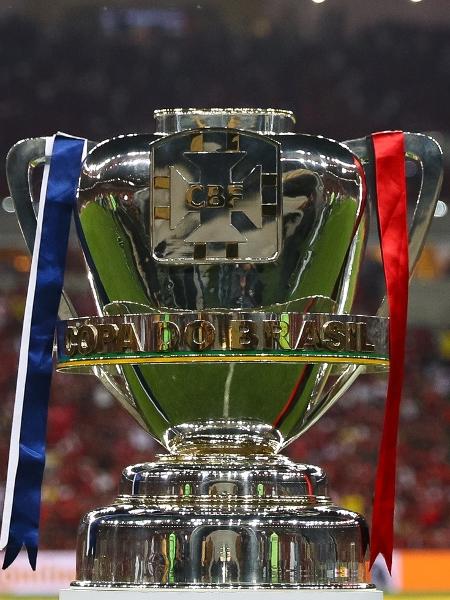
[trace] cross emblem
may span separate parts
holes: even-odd
[[[277,148],[272,149],[272,160],[260,161],[251,144],[242,144],[243,132],[234,135],[232,148],[228,148],[230,134],[224,130],[214,131],[208,130],[190,138],[190,146],[179,152],[172,164],[160,165],[157,154],[154,150],[153,202],[154,232],[159,229],[157,221],[166,221],[165,225],[160,226],[166,233],[155,253],[164,254],[170,241],[172,245],[167,254],[173,254],[173,242],[182,242],[184,251],[176,253],[178,259],[184,256],[207,262],[221,258],[235,261],[242,256],[241,248],[250,242],[254,244],[256,232],[267,226],[277,235],[277,228],[269,225],[276,220],[278,203],[277,184]],[[269,163],[272,171],[267,174],[264,162]],[[170,137],[185,135],[192,132],[183,132]]]

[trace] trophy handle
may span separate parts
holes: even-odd
[[[6,174],[11,196],[14,202],[16,214],[21,230],[30,254],[33,252],[37,223],[36,209],[39,201],[33,195],[33,171],[39,165],[45,164],[51,158],[45,154],[47,137],[40,137],[22,140],[18,142],[9,150],[6,161]],[[134,407],[134,401],[118,373],[112,368],[97,367],[92,369],[88,368],[88,372],[93,372],[101,382],[139,423],[145,428],[145,425],[140,415]],[[78,317],[77,313],[67,294],[63,288],[58,314],[60,319],[64,320]],[[97,142],[87,141],[87,151],[97,146]]]
[[[420,256],[431,221],[433,217],[442,182],[443,172],[442,151],[438,143],[432,138],[423,134],[406,132],[404,136],[405,148],[405,158],[416,162],[420,167],[422,175],[420,188],[411,222],[409,229],[409,275],[411,280],[415,267]],[[358,158],[362,164],[367,176],[368,196],[370,202],[375,197],[374,188],[374,166],[372,158],[371,141],[367,137],[343,142]],[[388,316],[387,300],[385,296],[377,312],[377,316]]]
[[[415,133],[404,133],[405,147],[405,157],[419,164],[422,174],[420,187],[414,211],[409,228],[409,274],[410,280],[421,253],[430,224],[433,217],[443,178],[443,164],[442,151],[438,143],[432,138],[423,134]],[[349,388],[358,376],[368,369],[363,365],[351,365],[347,366],[330,388],[324,394],[319,401],[312,406],[306,414],[298,435],[289,440],[289,443],[312,426]],[[368,195],[369,201],[374,199],[374,169],[371,142],[367,137],[343,142],[358,158],[362,164],[367,177]],[[388,298],[384,297],[377,312],[377,316],[388,317]]]
[[[39,201],[33,195],[33,172],[36,167],[46,163],[50,158],[45,155],[46,137],[38,137],[19,141],[9,150],[6,160],[6,172],[9,189],[13,200],[18,221],[26,244],[30,253],[33,253],[34,244],[37,222],[36,209]],[[68,319],[78,316],[65,291],[63,290],[58,314],[61,319]],[[94,147],[96,143],[88,141],[88,150]]]

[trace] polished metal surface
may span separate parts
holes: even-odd
[[[271,262],[277,259],[281,250],[281,187],[279,146],[275,140],[259,135],[234,129],[207,128],[183,131],[154,142],[151,147],[150,202],[151,223],[150,234],[153,260],[157,263],[194,265],[198,264],[257,263]]]
[[[405,159],[415,162],[421,174],[421,183],[414,210],[409,219],[409,263],[410,279],[412,278],[414,270],[423,248],[428,230],[432,221],[442,184],[443,174],[442,150],[437,142],[432,138],[426,135],[417,133],[404,133]],[[372,181],[374,177],[374,166],[371,157],[371,148],[365,138],[361,138],[344,142],[342,143],[358,156],[367,174],[368,181]],[[387,301],[385,297],[377,313],[381,316],[388,316]],[[374,189],[369,185],[369,195],[374,195]]]
[[[323,586],[334,588],[369,589],[367,567],[368,529],[361,515],[333,506],[327,496],[326,477],[316,466],[296,465],[282,457],[256,455],[240,456],[209,455],[196,456],[179,454],[175,457],[163,457],[160,462],[137,465],[124,470],[119,498],[111,506],[89,512],[81,523],[78,541],[76,586],[126,587],[135,586],[200,587],[204,586],[275,587],[295,588]]]
[[[208,312],[193,313],[181,312],[126,315],[111,317],[87,317],[58,322],[56,336],[57,369],[88,365],[193,362],[209,362],[213,364],[219,357],[222,362],[325,362],[323,361],[362,364],[388,364],[388,320],[383,318],[327,313],[278,313],[255,311],[251,312],[237,311],[228,313]]]
[[[8,185],[14,202],[15,210],[25,242],[31,254],[33,251],[39,202],[39,198],[33,198],[33,175],[36,167],[45,163],[51,158],[45,155],[46,138],[30,138],[18,142],[9,150],[6,161],[6,170]],[[135,407],[134,399],[129,394],[122,378],[114,366],[110,367],[96,366],[91,370],[108,390],[144,428],[145,426],[140,414]],[[63,289],[58,314],[61,319],[68,319],[77,315],[72,302]],[[87,150],[94,148],[97,143],[87,140]]]
[[[352,153],[338,143],[312,136],[288,134],[269,137],[267,148],[279,147],[279,167],[267,166],[250,151],[243,160],[247,165],[243,172],[278,173],[282,185],[276,231],[272,228],[253,229],[259,240],[254,248],[268,247],[262,262],[236,262],[225,255],[219,262],[208,263],[209,246],[193,257],[189,244],[185,244],[192,258],[188,264],[182,264],[180,256],[162,263],[152,250],[156,214],[170,218],[163,205],[152,206],[151,186],[155,183],[151,163],[152,147],[165,149],[167,166],[178,165],[178,143],[185,153],[186,140],[190,140],[190,151],[197,151],[210,162],[202,168],[210,181],[204,185],[225,185],[216,159],[218,155],[234,156],[244,139],[257,140],[257,134],[230,128],[227,139],[231,147],[224,150],[224,130],[215,128],[217,114],[202,114],[204,129],[195,134],[180,132],[161,138],[143,135],[123,136],[100,144],[88,154],[81,174],[77,223],[80,237],[92,277],[92,284],[97,303],[104,315],[121,313],[226,310],[289,312],[347,312],[352,303],[367,230],[367,214],[361,168]],[[176,425],[200,420],[251,419],[275,425],[287,441],[300,433],[307,420],[307,411],[318,402],[331,372],[332,364],[228,364],[219,358],[214,365],[181,363],[169,366],[121,365],[122,374],[152,435],[163,441],[166,430]],[[212,235],[222,236],[220,248],[210,250],[222,256],[224,212],[219,218],[216,206],[202,208]],[[245,210],[262,210],[261,187],[256,186],[249,201],[256,205]],[[175,193],[175,200],[185,208],[187,186],[183,182],[183,193]],[[166,202],[171,180],[158,180],[166,199],[152,202]],[[244,181],[232,173],[229,180]],[[234,115],[232,110],[225,111],[229,120]],[[242,211],[240,219],[249,219]]]
[[[189,129],[194,129],[210,127],[220,127],[254,131],[266,135],[285,133],[290,133],[295,123],[295,117],[291,111],[275,109],[241,108],[209,108],[205,109],[191,108],[192,109],[178,108],[156,110],[154,114],[157,134],[165,135]]]
[[[328,485],[326,475],[319,467],[294,463],[286,457],[268,452],[257,454],[242,453],[245,449],[245,444],[241,445],[238,452],[228,457],[228,463],[224,463],[222,451],[205,455],[199,451],[201,441],[198,435],[192,440],[171,439],[170,446],[176,455],[170,454],[159,456],[155,463],[143,463],[126,468],[123,472],[119,490],[121,496],[171,497],[192,496],[224,496],[242,497],[248,500],[264,498],[287,498],[286,502],[290,502],[310,505],[314,503],[313,496],[324,498],[328,495]],[[274,447],[266,437],[267,450]],[[276,443],[275,435],[271,441]]]
[[[409,219],[409,267],[410,281],[413,276],[414,270],[421,253],[434,213],[441,189],[443,176],[443,162],[442,151],[438,143],[427,135],[416,133],[404,133],[405,157],[416,164],[421,174],[421,182],[413,212]],[[305,431],[315,424],[328,408],[338,401],[349,388],[358,376],[367,371],[367,366],[351,364],[347,366],[324,396],[321,405],[310,412],[309,419],[303,430]],[[373,202],[374,192],[373,186],[374,168],[371,158],[371,148],[366,138],[342,142],[357,155],[364,166],[369,183],[368,188],[369,201]],[[377,312],[378,316],[386,316],[388,312],[387,297],[384,297]]]
[[[210,186],[218,185],[217,156],[233,156],[245,131],[229,129],[227,151],[224,140],[213,142],[214,135],[224,136],[223,129],[217,130],[217,118],[225,118],[233,125],[233,109],[219,111],[172,111],[160,113],[166,136],[125,136],[100,144],[87,156],[80,184],[79,211],[79,232],[93,278],[93,290],[103,314],[192,310],[272,310],[276,312],[350,312],[353,300],[367,232],[368,208],[364,191],[372,188],[357,157],[342,145],[325,139],[291,133],[271,136],[280,146],[279,171],[282,183],[281,204],[279,208],[280,238],[276,261],[269,250],[261,262],[235,262],[235,257],[248,242],[235,245],[229,258],[223,242],[211,250],[222,257],[217,264],[208,264],[209,245],[203,241],[197,254],[183,238],[167,237],[172,253],[155,258],[153,239],[157,220],[174,233],[187,218],[198,217],[197,212],[186,212],[186,188],[192,181],[189,175],[173,199],[182,207],[173,210],[170,189],[174,178],[167,175],[179,155],[176,144],[186,147],[186,140],[190,140],[189,153],[195,151],[210,161],[204,168]],[[286,443],[308,428],[335,400],[353,379],[356,367],[350,365],[342,374],[333,370],[332,362],[321,365],[275,364],[256,365],[219,362],[213,365],[172,364],[169,379],[164,370],[142,365],[124,368],[122,373],[152,434],[161,441],[168,426],[201,419],[240,418],[257,418],[280,428]],[[423,215],[432,213],[439,182],[429,171],[439,172],[439,149],[432,139],[419,137],[427,143],[423,164],[424,182],[413,226],[419,233],[413,239],[424,238]],[[153,145],[165,152],[166,174],[157,180],[162,196],[156,201],[151,194],[156,175],[152,176],[151,154]],[[211,234],[223,237],[224,209],[216,222],[217,207],[201,205]],[[254,230],[269,247],[274,248],[274,236],[263,228]],[[366,163],[368,154],[367,143],[354,142]],[[200,126],[197,117],[201,113],[203,129],[187,132],[179,131],[184,127]],[[407,144],[417,145],[417,135],[407,134]],[[179,252],[187,252],[192,258],[183,265]],[[173,232],[169,227],[173,211],[177,216]],[[197,202],[206,203],[205,196],[199,195]],[[205,225],[201,224],[194,233],[200,233]],[[238,112],[236,120],[247,116]],[[257,193],[254,201],[261,208]]]
[[[278,503],[261,502],[253,507],[240,503],[226,503],[221,497],[218,503],[207,497],[203,506],[194,503],[144,506],[119,498],[115,506],[89,513],[82,522],[79,540],[78,554],[81,558],[77,572],[76,586],[108,586],[145,585],[194,587],[214,585],[248,587],[254,586],[313,587],[318,585],[337,587],[368,587],[365,555],[368,539],[367,529],[357,514],[330,506],[318,506],[307,508],[283,507]]]
[[[157,111],[155,135],[125,135],[90,146],[80,178],[76,224],[98,313],[96,317],[78,317],[67,296],[62,303],[57,339],[59,368],[92,372],[107,386],[140,424],[169,450],[169,456],[124,470],[118,499],[110,506],[88,513],[81,524],[77,554],[77,587],[253,587],[367,589],[368,528],[362,516],[331,505],[323,472],[315,467],[294,464],[276,453],[311,426],[340,397],[363,370],[387,365],[386,302],[382,302],[376,318],[351,314],[367,234],[369,206],[374,197],[370,141],[366,139],[339,143],[325,138],[292,133],[294,118],[291,112],[267,109],[173,109]],[[417,134],[405,134],[406,157],[418,163],[423,176],[410,229],[410,266],[412,272],[433,214],[442,178],[441,150],[433,139]],[[36,204],[31,194],[33,167],[45,160],[45,138],[20,141],[8,154],[8,181],[28,247],[33,246]]]

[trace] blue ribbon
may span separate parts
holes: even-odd
[[[3,569],[7,568],[15,559],[22,547],[26,546],[31,567],[35,571],[39,536],[39,523],[42,481],[45,462],[46,435],[49,395],[53,368],[52,361],[53,340],[62,290],[71,218],[76,195],[85,140],[59,134],[55,136],[50,164],[42,225],[42,234],[38,257],[34,302],[32,310],[28,357],[21,424],[18,466],[16,474],[8,542],[5,551]]]

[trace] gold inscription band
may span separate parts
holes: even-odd
[[[384,365],[388,363],[388,319],[379,317],[319,313],[225,312],[215,312],[181,312],[155,313],[102,317],[87,317],[59,322],[57,326],[57,368],[66,368],[102,364],[172,362],[251,362],[256,360],[267,362],[333,362],[372,365]]]

